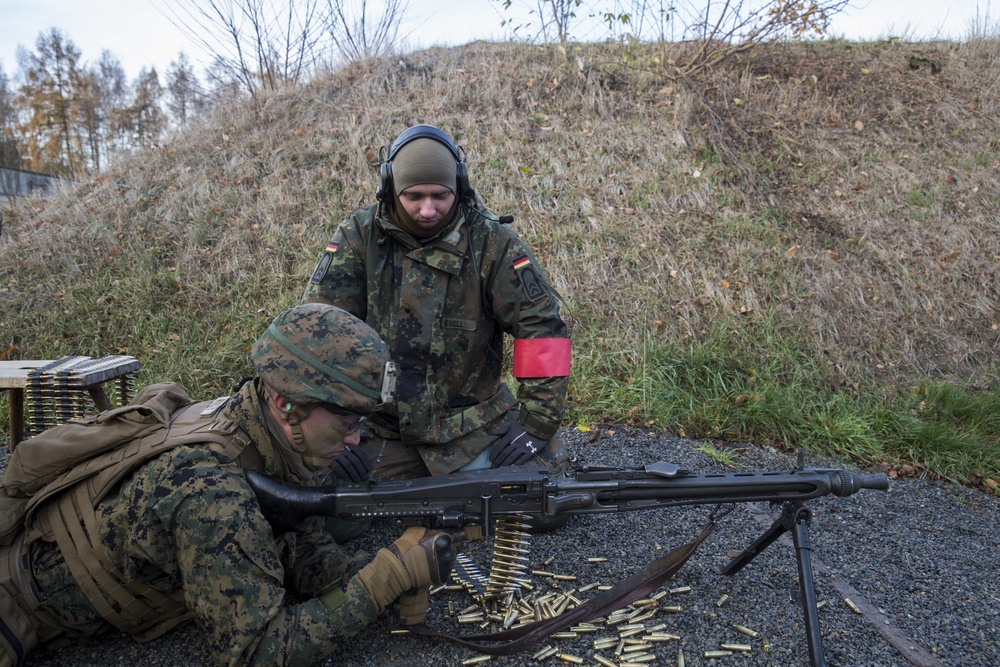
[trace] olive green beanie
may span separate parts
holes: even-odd
[[[439,184],[455,192],[457,179],[455,158],[449,148],[432,138],[422,137],[409,142],[400,149],[392,161],[392,178],[396,197],[409,186],[423,184]]]

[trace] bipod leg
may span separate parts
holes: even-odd
[[[730,577],[744,567],[785,532],[791,531],[795,548],[799,579],[799,594],[802,603],[811,665],[815,667],[826,667],[819,625],[813,574],[811,564],[811,545],[808,534],[808,527],[813,513],[799,501],[786,501],[783,506],[781,514],[764,533],[740,554],[731,560],[719,573]]]
[[[783,534],[790,529],[794,521],[795,512],[801,507],[801,501],[787,501],[784,506],[781,514],[763,534],[737,556],[732,559],[725,567],[720,570],[720,574],[730,576],[735,574],[748,564]]]
[[[812,513],[808,508],[799,507],[795,515],[793,531],[792,531],[798,565],[799,583],[811,663],[813,667],[825,667],[826,663],[823,653],[822,637],[820,632],[813,575],[811,564],[811,545],[808,533],[808,527],[811,521]]]

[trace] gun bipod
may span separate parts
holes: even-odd
[[[801,500],[785,501],[780,515],[765,532],[748,547],[721,569],[720,573],[727,576],[734,575],[783,534],[791,530],[797,560],[799,584],[798,594],[803,607],[804,619],[811,665],[815,667],[826,667],[819,625],[817,604],[811,560],[811,545],[808,534],[808,527],[811,522],[812,512]]]

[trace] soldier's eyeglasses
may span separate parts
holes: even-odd
[[[352,433],[361,430],[366,424],[368,417],[333,404],[327,403],[318,404],[327,411],[334,415],[345,417],[354,417],[355,419],[342,427],[344,433]]]

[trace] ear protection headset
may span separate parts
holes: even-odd
[[[475,197],[469,181],[464,148],[456,145],[448,135],[436,127],[424,123],[407,128],[395,139],[389,149],[384,145],[379,149],[380,177],[376,195],[377,200],[384,203],[390,203],[395,195],[392,171],[392,162],[402,147],[419,138],[430,138],[445,146],[454,155],[456,162],[456,195],[460,202],[474,201]]]

